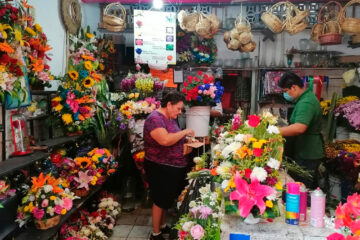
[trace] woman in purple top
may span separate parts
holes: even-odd
[[[175,91],[169,91],[163,98],[161,102],[161,108],[151,113],[147,118],[144,125],[145,164],[144,162],[147,179],[149,183],[150,195],[154,203],[152,211],[153,231],[150,237],[151,240],[160,240],[164,239],[162,234],[168,234],[170,228],[166,226],[166,217],[167,211],[172,205],[174,201],[181,192],[185,178],[187,162],[183,154],[183,146],[186,136],[194,137],[194,131],[190,129],[186,129],[181,131],[175,119],[182,111],[185,99],[181,92]]]

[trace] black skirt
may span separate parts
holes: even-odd
[[[161,164],[158,164],[151,161],[145,159],[144,164],[146,175],[149,185],[150,192],[150,196],[155,204],[159,207],[163,209],[167,209],[171,208],[173,204],[175,199],[179,196],[185,185],[186,168],[184,167],[179,168]]]

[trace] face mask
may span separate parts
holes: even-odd
[[[294,97],[290,96],[286,91],[285,93],[284,91],[283,96],[285,99],[286,100],[290,102],[293,102],[294,101]]]

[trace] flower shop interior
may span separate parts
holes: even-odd
[[[321,1],[293,0],[289,1],[243,0],[178,0],[0,0],[0,135],[0,239],[55,239],[68,240],[101,239],[184,239],[188,240],[281,239],[291,240],[316,239],[360,239],[360,87],[360,0]],[[180,146],[187,163],[184,187],[167,212],[167,234],[162,229],[158,236],[153,225],[153,202],[145,166],[145,120],[151,113],[162,109],[161,98],[174,91],[184,94],[184,109],[175,119],[180,129],[193,129],[195,134]],[[313,95],[320,114],[312,123],[318,126],[322,145],[303,143],[295,147],[315,152],[323,150],[323,156],[313,169],[306,168],[297,161],[289,149],[293,138],[283,136],[282,128],[291,127],[300,99],[285,98],[294,89],[279,86],[283,75],[290,71],[299,76],[305,93]]]

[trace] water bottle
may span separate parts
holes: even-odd
[[[311,214],[310,218],[310,222],[312,226],[317,227],[324,227],[325,206],[326,200],[326,194],[324,194],[320,188],[318,188],[312,192],[311,195],[311,210],[310,214]]]
[[[294,225],[298,225],[299,223],[299,216],[300,208],[299,210],[300,200],[300,186],[298,183],[292,182],[287,184],[286,201],[286,213],[285,222],[288,224]]]
[[[304,184],[301,184],[300,189],[300,204],[299,208],[300,218],[300,222],[304,222],[306,221],[307,209],[307,190]]]

